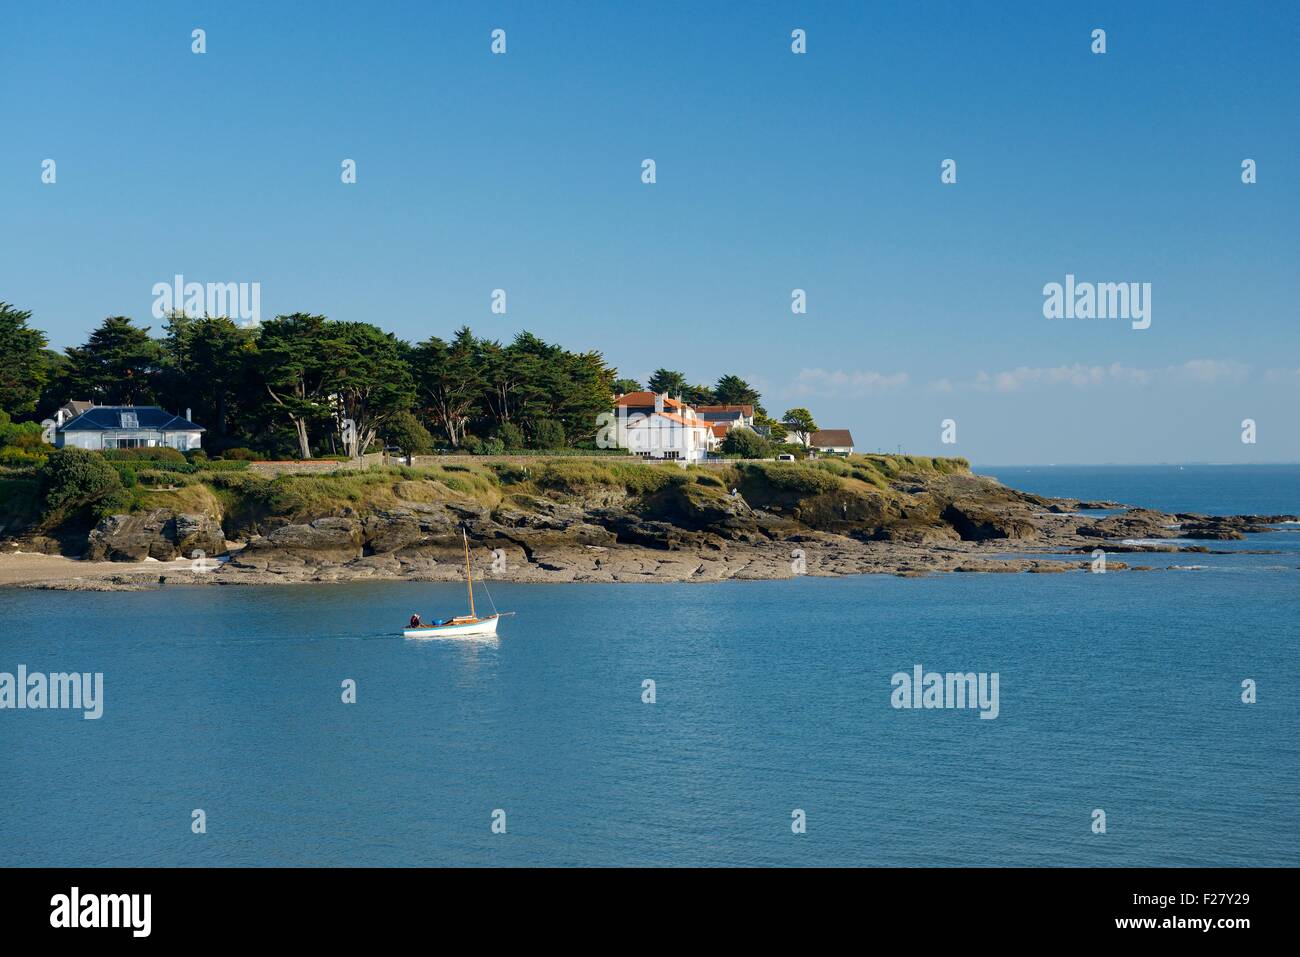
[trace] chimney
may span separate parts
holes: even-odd
[[[185,414],[185,419],[188,421],[192,421],[192,417],[191,408],[187,406]]]
[[[655,399],[655,412],[661,413],[664,411],[665,403],[665,394],[656,394]]]

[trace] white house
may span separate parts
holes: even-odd
[[[846,429],[827,429],[817,431],[812,434],[809,441],[809,446],[816,451],[829,454],[850,455],[854,452],[854,443],[850,431]]]
[[[720,441],[710,423],[698,417],[695,410],[676,399],[646,391],[621,395],[615,402],[617,445],[647,459],[680,460],[689,462],[702,461]]]
[[[731,404],[727,405],[702,405],[695,408],[698,417],[707,421],[712,425],[723,425],[727,431],[736,427],[754,428],[754,409],[752,405]]]
[[[188,408],[184,419],[154,406],[92,406],[57,427],[55,444],[59,447],[74,447],[93,450],[152,447],[169,447],[184,451],[201,448],[201,435],[206,430],[190,421]]]

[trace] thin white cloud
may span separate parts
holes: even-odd
[[[902,389],[909,384],[909,376],[905,373],[884,374],[869,370],[833,370],[804,368],[786,390],[786,395],[830,398],[867,396]]]
[[[1247,378],[1250,373],[1250,367],[1234,360],[1220,360],[1199,359],[1186,362],[1179,366],[1171,367],[1166,371],[1171,377],[1183,380],[1204,383],[1227,381],[1241,381]]]
[[[1020,366],[1010,370],[995,372],[980,371],[971,381],[957,384],[980,391],[1007,393],[1034,388],[1066,387],[1080,389],[1113,386],[1143,386],[1159,383],[1180,383],[1205,384],[1242,381],[1250,375],[1250,367],[1235,360],[1197,359],[1172,366],[1150,369],[1127,366],[1118,362],[1107,365],[1085,365],[1080,363],[1050,367]],[[948,379],[932,383],[931,387],[941,391],[950,391],[955,387]]]
[[[1272,369],[1265,372],[1264,379],[1269,382],[1274,383],[1278,382],[1285,383],[1292,383],[1300,381],[1300,368],[1293,369]]]

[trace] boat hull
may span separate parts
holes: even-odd
[[[445,638],[496,637],[499,616],[494,616],[470,622],[455,622],[443,625],[432,625],[404,629],[403,636],[407,638],[431,638],[436,639]]]

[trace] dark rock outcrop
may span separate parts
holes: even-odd
[[[1038,529],[1029,515],[1012,508],[987,506],[976,502],[961,501],[949,504],[941,514],[942,519],[953,527],[964,541],[984,541],[992,539],[1031,540],[1038,537]]]
[[[1237,529],[1226,525],[1218,524],[1203,524],[1201,525],[1185,525],[1180,528],[1180,537],[1184,538],[1202,540],[1245,540],[1245,534]]]
[[[88,560],[137,561],[152,558],[161,561],[169,561],[179,558],[212,557],[226,552],[224,535],[220,525],[215,519],[203,514],[177,513],[168,509],[157,509],[143,514],[111,516],[102,520],[88,535],[85,556]]]
[[[239,555],[240,562],[254,562],[261,558],[334,563],[345,562],[361,557],[363,548],[362,524],[353,517],[326,517],[302,524],[289,524],[251,540]]]
[[[1087,537],[1110,539],[1146,539],[1179,537],[1177,521],[1173,516],[1153,510],[1136,508],[1077,527],[1077,534]]]

